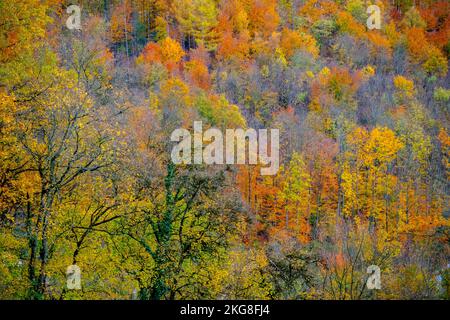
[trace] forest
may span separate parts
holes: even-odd
[[[218,299],[299,300],[450,299],[449,183],[450,175],[450,76],[447,68],[450,54],[450,1],[443,0],[0,0],[0,300],[189,300]],[[202,121],[203,129],[279,129],[279,170],[273,175],[261,175],[262,164],[175,164],[171,158],[171,133],[179,127],[193,132],[194,121]],[[368,28],[368,6],[379,7],[380,28]],[[68,267],[78,267],[82,281],[77,289],[68,285]],[[370,265],[379,269],[379,287],[369,287]]]

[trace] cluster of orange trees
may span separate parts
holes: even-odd
[[[104,0],[80,1],[82,30],[66,29],[67,7],[74,1],[54,0],[0,1],[0,299],[34,299],[420,299],[449,297],[450,279],[449,216],[448,197],[450,161],[448,62],[450,51],[450,5],[448,1],[373,0]],[[274,176],[262,176],[258,165],[174,165],[170,159],[170,132],[179,127],[191,130],[193,121],[203,121],[204,128],[275,128],[280,130],[280,170]],[[82,290],[69,290],[66,285],[66,267],[75,264],[81,268]],[[381,30],[368,30],[366,8],[373,4],[381,7]],[[381,290],[368,290],[366,269],[372,264],[381,267]]]

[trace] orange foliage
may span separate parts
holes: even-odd
[[[450,3],[447,1],[440,1],[426,8],[419,8],[420,15],[424,19],[427,24],[427,36],[431,43],[442,49],[448,42],[450,35]]]
[[[150,63],[148,64],[159,62],[163,64],[169,71],[173,71],[179,64],[182,58],[185,54],[179,43],[172,39],[167,37],[159,43],[149,42],[144,48],[141,54],[136,61],[139,63]]]
[[[406,34],[408,43],[408,49],[411,56],[418,62],[425,59],[426,51],[428,44],[424,30],[420,28],[412,28],[408,30]]]
[[[242,34],[237,37],[233,37],[232,32],[226,32],[223,36],[221,41],[218,46],[217,55],[219,59],[235,59],[239,61],[244,61],[248,59],[249,55],[249,38],[247,34]]]
[[[351,74],[347,68],[339,67],[333,67],[331,70],[325,67],[314,80],[311,87],[312,104],[309,108],[319,111],[324,107],[330,106],[337,101],[349,101],[356,92],[365,78],[364,72],[358,71]]]
[[[319,20],[333,15],[338,12],[338,6],[335,2],[326,0],[308,0],[299,10],[299,15],[307,17],[309,23],[313,24],[315,22]]]
[[[317,57],[319,53],[319,50],[317,46],[316,41],[313,37],[309,35],[304,33],[300,33],[286,28],[284,28],[281,34],[280,46],[286,58],[290,58],[298,49],[302,49],[310,53],[315,57]]]
[[[392,52],[391,43],[388,38],[382,35],[381,33],[372,31],[367,34],[368,40],[373,44],[375,51],[382,49],[386,50],[384,51],[390,54]]]
[[[149,63],[162,62],[162,58],[161,49],[159,44],[153,42],[149,42],[144,48],[140,56],[140,59],[144,62]]]
[[[357,38],[361,39],[365,38],[366,33],[365,32],[365,28],[362,24],[355,20],[355,19],[350,13],[346,12],[338,12],[336,22],[342,32],[347,32]]]
[[[412,28],[407,31],[407,35],[408,49],[411,56],[416,63],[421,63],[427,72],[436,74],[440,76],[444,76],[447,74],[448,66],[447,60],[440,50],[436,47],[431,44],[427,41],[426,35],[424,30],[420,28]]]
[[[443,155],[443,164],[446,170],[447,175],[447,179],[450,180],[450,136],[449,136],[444,128],[441,128],[439,132],[438,138],[440,142]]]

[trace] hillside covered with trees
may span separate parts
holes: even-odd
[[[74,1],[52,0],[0,0],[0,299],[450,299],[449,195],[450,162],[449,109],[450,2],[443,0],[109,0]],[[202,120],[204,128],[277,128],[280,133],[280,169],[276,175],[260,175],[260,165],[175,165],[171,160],[171,132],[178,127],[192,130],[193,122]],[[66,269],[73,264],[81,269],[81,290],[67,289]],[[381,10],[381,29],[368,29],[367,6],[376,4]],[[381,289],[369,290],[366,285],[371,264],[381,269]],[[69,28],[69,5],[79,5],[81,29]]]

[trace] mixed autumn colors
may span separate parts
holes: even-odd
[[[450,299],[449,197],[450,159],[449,108],[450,2],[430,0],[239,0],[107,0],[77,1],[49,0],[0,0],[0,299]],[[202,121],[205,128],[277,128],[280,133],[280,170],[274,176],[261,176],[259,165],[175,165],[170,159],[170,133],[177,128],[192,129],[193,121]],[[82,290],[67,289],[66,269],[72,264],[81,267]],[[73,3],[81,7],[81,30],[68,30],[66,8]],[[371,3],[381,7],[381,30],[368,30],[366,9]],[[380,266],[381,290],[369,290],[366,285],[368,265]]]

